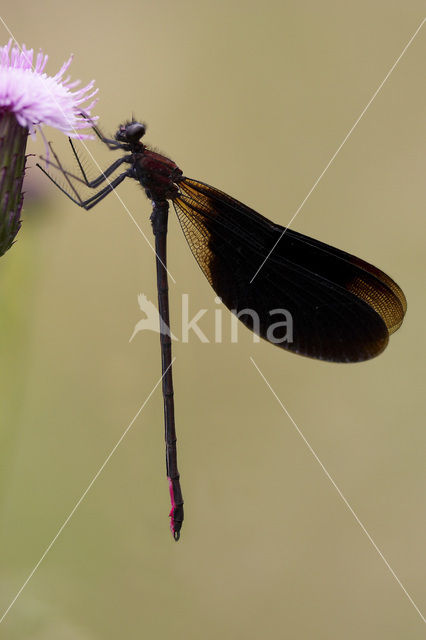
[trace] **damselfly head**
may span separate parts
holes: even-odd
[[[142,138],[146,131],[146,127],[144,124],[137,122],[133,121],[120,125],[120,127],[115,135],[115,139],[120,142],[129,143],[136,143]]]

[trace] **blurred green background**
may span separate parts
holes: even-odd
[[[344,366],[311,361],[254,341],[241,326],[239,344],[229,343],[229,314],[224,310],[224,344],[173,343],[179,458],[186,513],[181,542],[174,544],[168,528],[168,497],[164,458],[162,401],[159,387],[1,625],[0,636],[6,639],[107,640],[119,638],[238,639],[415,639],[423,637],[423,624],[417,613],[249,360],[252,356],[418,606],[424,602],[424,460],[425,372],[424,125],[425,91],[423,79],[426,34],[423,28],[294,222],[293,228],[365,258],[394,277],[408,296],[408,315],[384,354],[369,363]],[[424,17],[423,1],[302,2],[163,1],[27,3],[19,0],[2,9],[2,17],[18,41],[49,53],[48,73],[53,74],[73,51],[72,78],[95,79],[101,93],[97,111],[104,130],[110,133],[131,114],[148,123],[147,141],[176,161],[185,174],[217,186],[285,226]],[[28,198],[18,242],[1,261],[0,473],[0,609],[4,612],[160,376],[159,336],[145,331],[127,343],[140,314],[137,293],[156,299],[154,255],[114,195],[87,214],[58,193],[34,168],[29,170],[29,190],[39,192],[37,201]],[[190,293],[190,311],[209,309],[199,326],[213,336],[214,294],[192,257],[172,211],[169,236],[172,330],[180,336],[181,294]],[[150,240],[150,205],[136,183],[125,182],[118,193]],[[66,138],[44,129],[65,162],[72,159]],[[105,167],[111,156],[93,142],[95,158]],[[28,152],[43,150],[39,139]],[[2,27],[2,44],[10,37]]]

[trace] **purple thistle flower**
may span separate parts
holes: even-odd
[[[81,81],[71,81],[70,76],[64,77],[71,64],[73,55],[66,61],[55,76],[48,76],[44,71],[48,57],[40,51],[33,62],[34,51],[25,47],[12,46],[12,40],[5,46],[0,48],[0,257],[10,248],[21,225],[20,217],[23,201],[22,186],[25,170],[26,155],[25,155],[28,133],[34,136],[37,128],[41,129],[43,124],[55,127],[68,136],[81,139],[93,137],[80,131],[92,126],[90,122],[80,115],[82,111],[89,115],[96,102],[95,96],[98,90],[94,88],[94,80],[80,90],[76,88]]]

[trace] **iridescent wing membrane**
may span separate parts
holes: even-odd
[[[318,359],[337,362],[355,362],[369,359],[381,353],[388,343],[389,335],[401,326],[406,309],[406,301],[403,292],[391,278],[375,267],[352,255],[289,229],[285,230],[238,201],[209,185],[184,177],[179,182],[180,195],[173,199],[175,209],[189,246],[199,265],[215,291],[229,309],[235,313],[248,309],[255,311],[259,319],[258,331],[261,337],[268,339],[268,329],[274,321],[271,310],[284,309],[292,315],[292,341],[280,341],[279,328],[274,331],[274,344],[298,354]],[[251,314],[241,314],[240,319],[251,331],[256,329]],[[254,275],[279,238],[279,242],[254,279]]]

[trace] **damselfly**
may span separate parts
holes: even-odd
[[[405,296],[399,287],[389,276],[370,264],[352,255],[272,222],[252,209],[219,190],[202,182],[186,177],[172,160],[151,150],[140,141],[146,130],[145,125],[134,120],[120,126],[113,139],[106,138],[94,124],[94,133],[111,150],[119,150],[125,153],[94,180],[88,180],[72,140],[71,145],[82,175],[78,176],[64,169],[52,148],[56,163],[49,164],[62,173],[68,184],[69,190],[60,185],[39,165],[46,174],[73,202],[87,210],[95,206],[129,176],[140,183],[152,204],[151,218],[155,241],[159,315],[163,325],[169,327],[169,309],[166,246],[169,200],[173,205],[185,237],[196,260],[213,288],[222,301],[249,328],[270,342],[297,354],[333,362],[359,362],[375,357],[385,349],[390,335],[400,327],[406,310]],[[161,332],[162,380],[165,423],[166,461],[171,500],[171,529],[175,540],[179,540],[183,519],[183,503],[177,459],[172,372],[172,353],[170,332]],[[270,326],[276,322],[270,312],[277,308],[286,309],[292,317],[292,340],[285,340],[286,327]],[[73,179],[93,189],[106,185],[86,200],[82,199],[74,185]],[[109,179],[123,165],[125,170]]]

